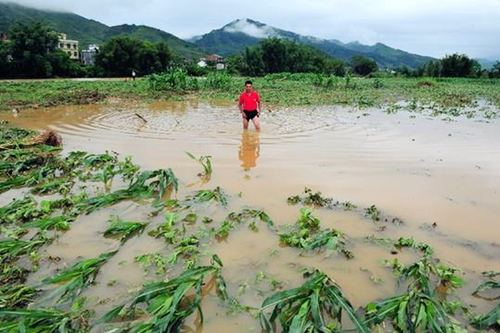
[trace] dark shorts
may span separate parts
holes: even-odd
[[[256,117],[256,116],[259,117],[258,114],[257,110],[250,111],[244,110],[243,113],[244,111],[247,120],[249,121]]]

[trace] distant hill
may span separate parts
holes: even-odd
[[[59,32],[63,32],[67,34],[69,39],[74,39],[79,41],[82,48],[87,48],[88,44],[100,44],[112,37],[119,36],[126,36],[154,42],[164,41],[176,52],[187,58],[198,58],[203,55],[203,51],[198,47],[175,36],[161,30],[145,26],[125,25],[110,27],[97,21],[85,18],[76,14],[70,13],[35,9],[22,6],[17,4],[11,3],[0,2],[0,31],[8,31],[17,20],[25,24],[39,19]]]
[[[355,42],[346,44],[336,40],[330,40],[307,36],[300,35],[293,32],[283,30],[249,19],[240,19],[232,22],[219,29],[214,30],[204,35],[195,37],[189,40],[191,42],[211,53],[217,53],[221,55],[226,55],[242,51],[245,47],[257,44],[263,39],[271,37],[283,38],[296,41],[296,42],[317,47],[332,56],[346,61],[350,61],[353,55],[360,54],[367,56],[373,59],[383,68],[396,68],[403,65],[413,68],[423,66],[427,61],[435,59],[430,57],[413,54],[378,43],[372,46],[368,46]]]
[[[481,65],[482,69],[491,70],[497,61],[500,62],[500,58],[500,56],[496,59],[499,59],[499,60],[484,59],[478,58],[480,59],[476,59]]]
[[[142,25],[138,26],[125,24],[111,27],[105,32],[105,40],[114,37],[124,37],[126,36],[136,38],[140,40],[146,40],[152,42],[165,42],[174,50],[186,57],[193,58],[200,58],[204,53],[199,47],[161,30]]]

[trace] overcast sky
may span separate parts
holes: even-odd
[[[46,8],[69,11],[101,22],[108,25],[129,24],[142,24],[161,29],[182,38],[186,38],[207,33],[239,18],[250,18],[275,27],[305,35],[331,39],[338,39],[344,42],[355,41],[370,45],[379,42],[410,52],[437,57],[458,52],[474,57],[500,59],[500,0],[266,0],[242,1],[218,0],[212,1],[190,0],[91,0],[78,1],[57,0],[15,0],[14,2],[39,8]]]

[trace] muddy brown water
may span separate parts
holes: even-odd
[[[300,267],[317,267],[338,282],[355,307],[397,293],[392,273],[379,262],[396,257],[409,264],[418,256],[410,250],[391,256],[390,248],[365,242],[364,237],[371,235],[379,237],[412,237],[435,247],[435,255],[448,265],[462,268],[468,283],[458,292],[466,304],[476,305],[478,310],[489,310],[493,304],[468,296],[481,281],[480,272],[500,269],[500,126],[500,121],[458,118],[451,122],[402,111],[393,115],[384,114],[380,110],[343,107],[294,108],[265,111],[262,117],[262,132],[242,131],[238,111],[232,103],[185,101],[144,104],[117,104],[62,107],[22,111],[18,114],[2,113],[0,118],[20,127],[41,130],[50,129],[62,134],[65,151],[84,150],[92,153],[117,152],[123,157],[129,155],[145,169],[172,168],[180,180],[179,199],[199,189],[221,186],[229,196],[230,204],[226,210],[211,205],[198,208],[200,216],[212,216],[218,219],[243,207],[263,208],[277,225],[292,224],[298,219],[300,206],[287,206],[286,197],[301,193],[306,186],[341,201],[349,201],[361,207],[376,205],[385,215],[400,217],[405,223],[399,226],[388,224],[386,231],[380,231],[379,226],[357,212],[317,209],[313,213],[321,219],[323,227],[333,227],[347,233],[355,259],[347,260],[335,253],[301,254],[298,250],[279,246],[279,238],[262,224],[257,234],[244,227],[231,232],[225,242],[210,241],[205,248],[219,255],[224,263],[223,273],[231,295],[246,289],[239,297],[242,303],[257,307],[272,293],[271,280],[277,280],[282,288],[292,288],[303,283]],[[117,205],[80,218],[52,244],[44,250],[43,256],[60,256],[61,261],[44,265],[27,282],[37,286],[43,278],[84,258],[90,258],[119,247],[117,240],[101,237],[109,216],[115,214],[126,220],[143,221],[160,224],[165,216],[149,218],[150,206],[129,202],[123,202]],[[136,255],[164,251],[165,243],[144,233],[127,241],[98,274],[97,283],[84,292],[98,316],[124,301],[145,282],[160,278],[153,273],[147,275],[134,260]],[[196,315],[187,323],[186,331],[207,332],[235,332],[260,331],[258,320],[245,313],[229,314],[210,290],[204,300],[205,323],[201,326]],[[213,174],[210,181],[203,185],[197,177],[201,167],[186,156],[185,152],[212,156]],[[22,189],[0,195],[0,205],[21,194]],[[96,326],[95,332],[106,331],[104,326]],[[40,299],[37,304],[48,305],[50,301]],[[427,227],[435,222],[436,228]],[[141,120],[136,113],[148,121]]]

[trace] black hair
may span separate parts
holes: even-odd
[[[252,82],[253,81],[247,80],[245,83],[246,86],[248,84],[253,85]]]

